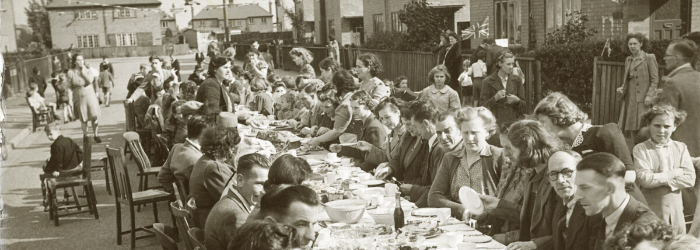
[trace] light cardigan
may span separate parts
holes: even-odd
[[[427,87],[420,92],[418,99],[421,100],[428,101],[432,101],[435,105],[444,110],[447,110],[451,108],[459,109],[461,106],[459,96],[457,92],[449,86],[445,85],[442,89],[438,90],[433,83],[433,85]]]
[[[668,144],[668,148],[670,161],[670,165],[667,171],[659,169],[660,165],[659,158],[655,143],[650,140],[646,141],[636,145],[633,150],[633,154],[637,171],[637,181],[642,188],[646,189],[667,186],[673,191],[694,186],[696,177],[693,164],[686,145],[681,142],[671,140]],[[676,168],[680,168],[684,170],[684,175],[671,179],[669,178],[668,171]]]

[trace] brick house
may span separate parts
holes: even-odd
[[[245,32],[273,32],[273,15],[256,4],[248,4],[246,5],[227,5],[227,13],[229,34],[239,34]],[[217,34],[223,33],[224,25],[224,15],[222,9],[224,5],[208,5],[193,18],[194,29],[198,30],[211,31]]]
[[[304,29],[303,34],[297,34],[294,36],[298,39],[304,38],[308,42],[313,43],[316,28],[315,19],[315,5],[314,0],[295,0],[295,9],[296,13],[303,12],[304,16]]]
[[[631,32],[639,32],[645,34],[652,39],[671,39],[679,37],[691,31],[700,31],[700,0],[471,0],[471,18],[474,24],[482,24],[488,17],[488,37],[498,39],[508,39],[510,44],[518,44],[530,48],[544,45],[546,34],[554,31],[569,19],[565,15],[573,10],[580,10],[589,16],[588,27],[599,31],[596,35],[600,39],[615,37],[622,37]],[[486,36],[477,35],[470,46],[477,47]]]
[[[178,30],[175,18],[169,14],[163,11],[161,11],[160,17],[161,15],[160,21],[161,33],[163,36],[165,35],[167,30],[170,29],[174,36],[178,33]]]
[[[353,0],[320,0],[318,1],[313,1],[313,7],[314,25],[317,29],[315,30],[314,37],[316,43],[323,44],[327,44],[329,40],[329,36],[334,35],[340,46],[352,44],[361,44],[363,40],[363,1]]]
[[[411,0],[364,0],[364,25],[365,36],[370,37],[374,32],[393,31],[406,31],[406,26],[399,21],[399,13],[407,3],[411,2]],[[447,18],[446,22],[452,24],[452,30],[461,30],[470,26],[470,2],[463,0],[428,0],[427,2],[430,6],[443,12]]]
[[[5,52],[13,52],[17,51],[17,44],[15,26],[13,6],[12,0],[0,0],[0,47],[1,45],[0,51]]]
[[[53,48],[68,48],[72,43],[78,48],[124,46],[141,46],[162,45],[159,8],[161,4],[158,0],[92,0],[88,3],[79,1],[63,0],[54,0],[45,7],[48,12],[51,25]]]

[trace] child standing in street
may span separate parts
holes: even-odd
[[[469,74],[469,70],[471,64],[468,58],[463,61],[463,71],[460,75],[458,79],[458,81],[462,87],[463,94],[462,92],[463,99],[462,102],[462,106],[468,106],[472,104],[473,87],[472,80]]]
[[[101,71],[99,75],[98,82],[98,86],[102,89],[104,97],[105,105],[107,107],[111,106],[110,105],[111,89],[114,85],[113,80],[114,82],[113,76],[109,70],[109,65],[105,64],[101,64]]]

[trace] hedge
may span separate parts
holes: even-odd
[[[628,55],[622,48],[627,45],[624,39],[611,40],[611,52],[609,57],[607,51],[601,56],[606,40],[587,41],[583,42],[558,45],[546,45],[524,54],[524,56],[533,57],[541,62],[541,71],[543,75],[543,90],[545,93],[552,92],[561,92],[567,95],[570,99],[576,103],[586,112],[590,112],[592,100],[593,72],[594,57],[600,57],[604,61],[624,62]],[[659,64],[664,64],[663,59],[665,52],[670,40],[652,40],[650,43],[650,49],[646,53],[654,53]]]

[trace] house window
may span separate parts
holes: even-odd
[[[235,20],[235,25],[233,26],[240,27],[244,25],[244,20]]]
[[[261,23],[266,24],[268,21],[269,20],[265,17],[263,18],[261,18]]]
[[[384,15],[383,13],[381,14],[374,14],[373,17],[374,32],[383,32],[384,30]]]
[[[131,9],[119,8],[115,8],[113,14],[114,18],[136,18],[136,15],[135,10]]]
[[[87,48],[98,47],[98,35],[80,35],[82,36],[77,36],[77,41],[78,47],[83,48]]]
[[[400,21],[399,16],[399,12],[393,12],[392,14],[391,12],[392,31],[395,31],[400,32],[404,31],[404,24]]]
[[[124,33],[122,34],[116,34],[116,42],[117,42],[116,46],[136,46],[137,44],[137,38],[136,33]]]
[[[255,23],[254,20],[254,18],[248,18],[248,24],[251,25]]]
[[[495,8],[494,13],[494,27],[493,31],[495,39],[509,39],[509,44],[521,44],[521,15],[520,0],[497,0],[494,5]]]
[[[205,27],[205,21],[199,21],[199,23],[198,21],[199,27]]]
[[[546,32],[552,32],[560,27],[568,21],[567,15],[577,10],[581,10],[581,0],[548,0],[546,3]]]
[[[95,11],[91,10],[84,10],[80,11],[76,11],[75,14],[75,19],[79,20],[90,19],[97,19],[97,14]]]
[[[168,22],[166,21],[161,21],[161,27],[163,28],[167,28],[168,26]]]
[[[209,27],[219,27],[219,21],[217,20],[211,20],[210,23],[211,26]]]

